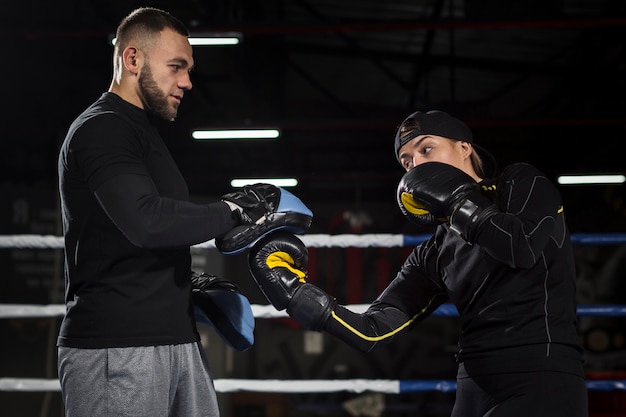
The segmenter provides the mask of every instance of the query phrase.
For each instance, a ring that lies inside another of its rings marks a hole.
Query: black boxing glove
[[[307,231],[311,224],[313,215],[312,211],[296,196],[284,189],[270,184],[259,183],[245,186],[242,190],[223,195],[221,200],[228,205],[241,223],[225,234],[216,238],[215,243],[218,250],[224,254],[237,254],[246,250],[265,235],[278,231],[286,231],[297,234],[301,234]]]
[[[445,222],[449,223],[452,230],[471,243],[475,242],[476,232],[483,223],[498,212],[494,203],[481,193],[479,184],[465,172],[451,165],[438,162],[428,162],[415,166],[403,176],[398,187],[397,194],[398,203],[402,212],[410,220],[419,225],[431,225]]]
[[[238,351],[244,351],[254,344],[254,337],[255,319],[249,301],[241,292],[239,288],[235,283],[208,273],[198,273],[193,270],[191,275],[192,289],[192,297],[196,318],[197,322],[213,328],[217,333],[229,346]]]
[[[255,281],[269,302],[279,311],[285,309],[290,316],[304,327],[311,330],[322,331],[336,303],[336,301],[318,287],[305,281],[308,276],[306,265],[308,259],[308,251],[303,242],[291,233],[279,232],[269,235],[257,242],[250,250],[248,254],[249,268]]]

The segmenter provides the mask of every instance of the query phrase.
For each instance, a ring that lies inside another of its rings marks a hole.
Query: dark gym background
[[[235,31],[243,35],[239,46],[195,48],[194,88],[184,98],[177,122],[163,125],[163,135],[188,182],[195,201],[210,201],[230,190],[229,180],[235,177],[295,176],[301,182],[293,191],[316,213],[310,233],[428,233],[406,223],[395,204],[395,189],[402,172],[392,152],[395,126],[414,110],[444,109],[469,123],[478,142],[493,152],[501,166],[520,161],[533,163],[554,179],[560,174],[593,173],[623,173],[626,114],[625,64],[626,4],[620,0],[396,0],[150,1],[9,0],[2,4],[2,122],[0,128],[0,234],[60,234],[56,177],[56,154],[71,120],[109,87],[111,72],[111,35],[120,19],[135,7],[148,5],[164,8],[183,20],[193,33]],[[217,378],[332,379],[336,378],[453,379],[456,320],[432,317],[415,330],[379,353],[362,355],[325,336],[306,333],[289,319],[257,320],[255,347],[244,353],[230,351],[209,331],[207,346]],[[408,249],[311,249],[316,282],[346,304],[368,303],[395,273]],[[62,267],[60,250],[0,249],[0,303],[57,304],[62,302]],[[0,319],[0,377],[55,378],[57,318]],[[222,393],[223,417],[349,415],[341,405],[361,395],[340,392],[333,394]],[[626,184],[609,186],[560,187],[572,233],[623,233],[626,229]],[[577,246],[579,304],[625,303],[624,246]],[[588,375],[615,377],[626,370],[625,326],[621,319],[582,318],[580,336],[588,350]],[[56,417],[62,414],[59,392],[0,392],[0,417]],[[385,415],[447,416],[453,394],[428,392],[385,396]],[[193,250],[196,267],[235,279],[253,303],[266,304],[250,278],[242,256],[224,257],[212,250]],[[279,127],[283,135],[276,141],[242,142],[194,142],[189,133],[193,127]],[[622,392],[589,394],[592,417],[626,415],[626,400]]]

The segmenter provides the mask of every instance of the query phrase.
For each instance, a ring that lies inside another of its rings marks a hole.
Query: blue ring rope
[[[577,305],[577,314],[580,316],[626,316],[626,305],[605,305]],[[458,311],[454,305],[450,303],[445,303],[438,307],[432,314],[434,316],[453,317],[459,315]]]
[[[572,243],[576,245],[585,245],[589,244],[602,245],[626,244],[626,234],[622,233],[576,233],[571,235]],[[431,234],[421,234],[419,235],[403,235],[403,246],[415,246],[422,243],[432,236]]]
[[[420,380],[399,380],[399,393],[410,393],[428,391],[453,392],[456,390],[456,381],[452,380],[440,380],[436,381]],[[604,392],[615,391],[626,391],[626,380],[587,380],[586,385],[590,391],[600,391]]]

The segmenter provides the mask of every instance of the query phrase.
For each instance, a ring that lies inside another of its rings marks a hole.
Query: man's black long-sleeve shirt
[[[73,122],[60,151],[58,162],[59,187],[65,244],[65,295],[67,308],[58,339],[58,346],[90,348],[141,346],[186,343],[198,340],[191,301],[190,276],[191,258],[189,248],[226,232],[236,225],[230,210],[225,203],[198,204],[190,203],[187,185],[147,112],[123,100],[113,93],[105,93]]]

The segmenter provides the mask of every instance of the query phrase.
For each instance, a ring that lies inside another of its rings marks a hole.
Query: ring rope
[[[339,234],[335,235],[323,234],[307,234],[299,236],[308,247],[323,248],[338,247],[342,248],[351,247],[397,247],[414,246],[423,242],[432,235],[426,234],[415,235],[393,234]],[[0,235],[0,248],[36,248],[63,249],[63,236],[22,234],[20,235]],[[588,244],[603,245],[626,244],[626,233],[606,233],[600,234],[580,233],[571,235],[572,244]],[[215,248],[215,240],[211,240],[192,246],[194,248]]]
[[[456,388],[456,380],[395,380],[373,379],[353,379],[331,380],[326,379],[314,380],[276,380],[224,378],[216,378],[214,382],[216,391],[220,393],[241,391],[258,392],[293,393],[329,393],[341,391],[360,393],[368,391],[391,394],[397,394],[421,392],[427,391],[454,392]],[[59,379],[18,378],[0,378],[0,391],[40,392],[47,391],[60,391]],[[590,380],[585,382],[589,391],[626,391],[626,380]]]
[[[16,304],[0,304],[0,319],[51,317],[61,316],[65,314],[65,304],[38,305]],[[626,305],[580,305],[576,307],[578,316],[617,316],[621,317],[626,316]],[[264,305],[252,304],[251,307],[254,318],[267,319],[289,317],[284,310],[280,311],[276,310],[272,305]],[[438,307],[431,315],[445,317],[454,317],[458,316],[458,312],[456,308],[453,304],[446,303]],[[345,306],[355,313],[363,313],[369,306],[369,304],[354,304]]]

